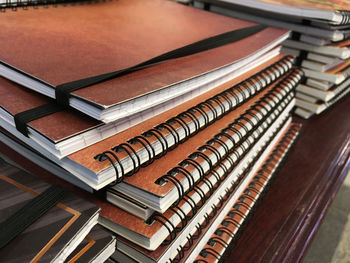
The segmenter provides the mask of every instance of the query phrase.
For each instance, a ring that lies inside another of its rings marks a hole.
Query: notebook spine
[[[207,242],[194,262],[198,263],[201,262],[223,262],[241,235],[253,214],[257,206],[261,201],[264,195],[268,190],[275,175],[283,164],[290,150],[299,134],[300,126],[299,124],[293,124],[286,133],[274,149],[251,181],[221,223],[216,229]]]
[[[281,80],[277,87],[266,94],[255,104],[251,106],[248,110],[219,133],[215,135],[204,145],[198,148],[198,151],[191,154],[177,166],[161,177],[155,182],[161,185],[168,182],[173,184],[177,190],[179,197],[175,205],[182,199],[187,192],[191,190],[206,177],[208,173],[220,164],[224,159],[229,158],[231,163],[236,164],[242,157],[237,149],[241,148],[245,152],[261,137],[263,133],[267,131],[269,125],[265,125],[263,131],[258,131],[259,135],[249,139],[253,141],[246,140],[244,145],[242,141],[246,139],[254,132],[255,128],[260,126],[267,118],[270,112],[278,111],[278,114],[273,115],[273,121],[277,119],[278,115],[282,110],[279,105],[285,98],[291,101],[293,97],[290,93],[294,90],[302,76],[302,71],[296,70],[288,75],[285,79]],[[199,178],[195,179],[193,175],[185,167],[192,167],[199,174]],[[181,180],[186,179],[188,183],[188,189],[184,189]],[[209,169],[204,168],[204,166],[200,164],[198,159],[202,159],[202,163],[206,165]],[[235,140],[235,134],[239,139]],[[212,159],[216,160],[213,163]],[[179,179],[180,175],[183,178]],[[243,129],[244,134],[241,133]]]
[[[191,207],[191,211],[187,213],[183,211],[179,204],[174,205],[169,209],[180,218],[180,222],[177,226],[168,219],[172,216],[165,217],[163,214],[155,212],[149,219],[147,223],[151,224],[153,220],[161,223],[168,230],[169,234],[167,239],[161,245],[168,245],[175,239],[177,235],[197,213],[207,202],[213,194],[222,184],[222,183],[237,165],[238,161],[234,162],[231,158],[227,158],[229,165],[226,166],[224,161],[220,164],[220,168],[224,168],[223,170],[225,171],[223,175],[216,175],[216,182],[212,183],[209,179],[211,175],[215,175],[215,170],[211,170],[210,174],[203,178],[203,182],[209,189],[206,194],[198,185],[194,186],[192,190],[184,194],[182,198],[179,202],[185,202]],[[216,206],[212,206],[212,211],[210,215],[208,214],[205,215],[205,220],[209,221],[215,216],[217,212],[223,205],[238,186],[239,184],[254,165],[262,153],[289,118],[285,118],[285,119],[274,132],[258,151],[250,161],[246,164],[244,172],[240,174],[237,180],[231,184],[230,188],[226,188],[224,196],[219,197],[219,202]],[[200,201],[196,202],[191,197],[196,194],[200,197]],[[249,149],[239,158],[242,159]],[[198,229],[199,232],[202,229]]]
[[[139,171],[140,168],[149,165],[155,160],[163,156],[168,152],[223,116],[235,109],[249,98],[269,85],[290,70],[295,59],[291,56],[286,56],[264,70],[257,73],[247,80],[242,82],[199,104],[176,116],[129,140],[125,143],[120,144],[95,156],[94,159],[100,162],[109,161],[114,168],[116,176],[116,180],[112,185],[119,183],[126,177],[130,176]],[[122,163],[119,153],[126,155],[131,162],[130,167]],[[156,147],[157,144],[161,150]],[[142,159],[141,156],[147,156]]]

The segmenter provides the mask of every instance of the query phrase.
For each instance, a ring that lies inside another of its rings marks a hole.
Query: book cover
[[[34,12],[6,12],[1,15],[0,20],[2,27],[1,41],[5,44],[0,53],[0,71],[1,75],[53,98],[56,98],[55,89],[59,85],[127,68],[162,54],[204,39],[235,30],[257,26],[256,24],[209,13],[169,1],[154,0],[145,2],[141,0],[120,0],[94,3],[90,5],[76,5],[69,8],[57,8],[39,9]],[[288,31],[279,29],[262,27],[260,31],[234,43],[169,61],[122,76],[74,91],[69,96],[69,105],[103,122],[110,122],[147,109],[170,99],[210,84],[236,69],[253,61],[268,50],[277,45],[288,36]]]
[[[74,249],[97,222],[99,209],[97,206],[68,192],[67,192],[64,198],[55,206],[31,225],[27,229],[12,240],[4,247],[0,251],[0,257],[3,262],[56,262],[63,261]],[[42,192],[50,187],[50,185],[32,175],[6,163],[4,160],[0,159],[0,204],[0,222],[4,222],[6,219],[17,211],[30,200]]]

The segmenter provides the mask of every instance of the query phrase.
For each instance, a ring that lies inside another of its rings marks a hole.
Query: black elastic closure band
[[[165,53],[155,57],[131,67],[99,75],[63,84],[56,86],[55,90],[57,102],[61,105],[68,107],[69,105],[69,101],[70,93],[77,90],[109,80],[134,72],[142,69],[147,68],[166,61],[183,57],[195,54],[215,48],[238,41],[261,31],[268,27],[261,25],[254,26],[238,29],[201,40],[174,50]]]
[[[50,103],[48,104],[42,105],[40,106],[14,115],[14,119],[15,125],[17,130],[27,137],[28,137],[28,130],[27,123],[29,122],[40,118],[54,113],[62,110],[62,107],[54,103]]]
[[[301,66],[302,62],[307,58],[309,52],[304,50],[301,50],[298,57],[296,59],[295,65],[297,66]]]
[[[32,224],[44,214],[59,201],[64,197],[65,191],[64,189],[58,186],[54,185],[49,188],[45,191],[31,200],[27,203],[20,209],[3,222],[0,225],[0,249],[7,245],[8,243],[22,232],[28,227]]]

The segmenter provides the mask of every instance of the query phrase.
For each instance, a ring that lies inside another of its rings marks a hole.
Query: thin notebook
[[[114,236],[108,231],[99,225],[95,225],[81,243],[78,246],[69,256],[66,260],[67,263],[97,263],[104,262],[114,253],[116,246],[116,240]]]
[[[57,8],[39,9],[34,12],[4,12],[0,17],[2,31],[0,39],[4,44],[0,52],[0,75],[16,82],[56,100],[64,106],[69,105],[90,116],[106,123],[144,111],[169,100],[190,92],[204,93],[216,85],[224,82],[239,68],[253,62],[267,51],[281,43],[288,35],[288,31],[263,26],[206,12],[170,1],[150,0],[146,3],[142,0],[119,0],[72,6],[68,8]],[[142,63],[160,55],[150,67]],[[121,70],[125,75],[115,78]],[[218,48],[211,48],[212,44],[219,44]]]
[[[63,262],[68,255],[75,249],[97,222],[99,214],[99,208],[93,204],[66,191],[63,199],[28,227],[21,233],[13,238],[4,246],[0,250],[0,257],[3,262],[27,262],[31,261],[36,262]],[[0,200],[0,225],[1,231],[0,236],[2,242],[7,229],[5,223],[11,218],[36,196],[48,189],[51,189],[49,184],[26,172],[5,162],[3,159],[0,159]],[[21,218],[15,218],[13,223],[17,223]]]
[[[350,36],[350,5],[345,1],[329,1],[317,2],[310,0],[250,0],[246,1],[232,0],[195,0],[195,6],[207,9],[214,12],[271,26],[290,29],[296,32],[314,37],[322,38],[333,41],[340,41],[346,39]]]
[[[234,0],[217,0],[223,2],[240,5],[249,8],[253,9],[257,9],[280,14],[286,16],[292,16],[304,19],[315,20],[317,21],[322,20],[329,23],[333,25],[345,25],[350,24],[350,5],[347,1],[341,0],[318,1],[310,0],[248,0],[244,1]]]

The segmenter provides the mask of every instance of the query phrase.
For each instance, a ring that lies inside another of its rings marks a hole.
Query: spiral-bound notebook
[[[291,39],[287,39],[283,44],[284,47],[290,48],[307,51],[315,53],[332,57],[336,57],[342,59],[348,59],[350,56],[349,40],[348,40],[330,45],[324,45],[320,46],[313,44],[305,43],[301,41]]]
[[[262,123],[261,119],[274,110],[275,102],[288,97],[288,101],[293,96],[288,93],[294,88],[301,77],[301,72],[297,70],[293,70],[289,75],[262,92],[238,108],[238,110],[230,113],[217,121],[217,126],[212,125],[200,132],[195,136],[177,147],[159,160],[155,160],[153,164],[144,168],[138,173],[130,177],[125,178],[125,181],[115,186],[114,189],[137,200],[158,211],[164,211],[172,202],[176,201],[177,195],[175,187],[170,184],[164,185],[164,177],[170,170],[192,153],[196,152],[198,147],[202,145],[208,150],[202,149],[201,151],[209,155],[214,165],[218,162],[217,155],[221,160],[227,150],[226,146],[232,148],[233,142],[228,142],[227,135],[233,136],[236,145],[243,142],[247,133],[253,130]],[[89,152],[91,160],[101,149],[97,148],[98,152],[92,153],[84,150],[80,155],[87,159]],[[219,127],[225,128],[230,123],[232,128],[223,130],[224,134],[218,135],[216,141],[213,136],[220,131]],[[206,171],[209,167],[205,163],[204,155],[199,153],[200,156],[196,162],[204,163]],[[133,170],[133,163],[137,166],[137,160],[136,156],[130,156],[131,161],[129,165]],[[210,154],[212,147],[218,147],[220,155]],[[211,146],[205,146],[208,139],[214,139]],[[111,165],[110,173],[114,175],[116,171]],[[199,174],[194,174],[195,181],[197,182]],[[102,165],[110,165],[108,159]],[[238,117],[246,111],[245,116]],[[237,152],[239,157],[242,152]],[[181,181],[186,185],[186,180]],[[107,151],[104,147],[101,151]],[[236,123],[231,121],[237,119]],[[225,142],[221,146],[220,142]],[[157,167],[156,172],[153,167]],[[32,159],[32,156],[27,157]],[[95,166],[97,164],[91,163]]]
[[[124,225],[125,229],[118,227],[113,228],[118,234],[138,245],[149,250],[155,250],[160,246],[166,245],[173,241],[172,247],[177,248],[195,228],[195,226],[204,222],[209,214],[216,213],[215,207],[220,206],[227,193],[228,189],[231,185],[239,188],[246,183],[245,180],[239,180],[246,171],[251,176],[256,168],[264,157],[269,151],[271,146],[270,142],[276,141],[289,124],[290,119],[286,118],[277,126],[273,128],[271,133],[260,141],[258,149],[254,149],[238,163],[237,167],[227,167],[226,175],[221,178],[221,181],[214,184],[210,191],[206,191],[204,185],[200,185],[181,200],[180,204],[162,214],[155,214],[147,221],[139,220],[124,212],[116,209],[114,213],[124,218],[124,220],[117,219],[116,222]],[[141,236],[145,236],[146,233],[150,238],[146,243],[140,239]],[[111,226],[102,217],[100,223],[109,227]],[[168,251],[166,257],[171,257],[171,253],[175,253],[176,249]],[[127,231],[133,231],[136,232],[132,235]],[[189,211],[186,205],[192,207]],[[140,228],[136,230],[136,227],[131,225],[136,225]],[[222,163],[226,167],[225,162]],[[197,202],[199,196],[201,197]]]
[[[275,165],[281,163],[280,157],[285,158],[287,152],[294,141],[300,127],[299,125],[292,124],[279,136],[271,143],[270,150],[268,150],[265,160],[255,167],[247,167],[246,171],[244,171],[239,179],[240,183],[236,181],[231,184],[226,184],[226,191],[221,200],[217,205],[212,213],[207,213],[204,221],[193,228],[188,235],[180,240],[173,240],[170,244],[161,246],[156,251],[148,251],[136,245],[122,237],[118,237],[117,248],[117,252],[111,258],[118,261],[118,256],[123,253],[124,257],[128,257],[136,262],[182,262],[191,256],[198,254],[201,248],[196,245],[201,242],[207,236],[209,231],[213,232],[216,229],[215,222],[219,221],[227,213],[237,221],[239,217],[238,223],[242,223],[247,216],[246,214],[252,210],[251,207],[256,203],[256,199],[261,196],[270,179],[264,171],[275,172],[276,168]],[[237,206],[232,202],[238,202]],[[230,209],[233,211],[228,212]]]
[[[288,31],[263,26],[206,12],[170,1],[150,0],[146,3],[142,0],[120,0],[94,3],[90,5],[77,5],[66,8],[57,8],[39,9],[34,12],[5,12],[0,16],[1,34],[0,40],[6,41],[0,52],[0,75],[52,98],[64,105],[69,105],[96,119],[107,123],[148,109],[184,94],[195,91],[200,94],[225,81],[238,69],[254,61],[269,50],[278,45],[288,36]],[[115,74],[119,76],[121,71],[126,74],[115,79]],[[220,45],[212,49],[211,45]]]
[[[344,81],[348,79],[350,75],[350,60],[345,60],[344,62],[331,69],[324,72],[321,72],[313,70],[303,67],[303,70],[307,78],[318,79],[316,80],[324,81],[336,84],[339,84]]]
[[[260,100],[246,108],[245,114],[239,112],[235,114],[242,114],[242,118],[231,124],[232,131],[237,131],[232,134],[227,130],[237,142],[237,148],[233,152],[225,147],[231,147],[234,145],[227,140],[224,135],[212,137],[215,131],[221,131],[219,127],[210,126],[205,131],[207,135],[200,135],[208,139],[213,138],[215,143],[206,145],[207,151],[202,157],[208,155],[201,161],[200,152],[198,159],[193,156],[188,161],[188,166],[183,168],[191,172],[187,177],[182,179],[185,189],[192,185],[189,182],[199,181],[194,172],[196,169],[201,170],[202,168],[205,174],[211,159],[213,168],[217,167],[216,172],[211,175],[202,186],[204,193],[210,191],[210,185],[215,185],[228,170],[222,166],[217,166],[219,161],[221,163],[230,151],[229,159],[225,159],[225,165],[232,168],[240,159],[245,160],[241,167],[248,162],[261,146],[263,141],[272,136],[271,134],[284,120],[293,106],[293,96],[291,92],[300,79],[301,75],[300,71],[296,70],[290,73],[287,77],[271,89],[266,90],[260,94]],[[155,222],[150,226],[145,225],[144,220],[129,221],[128,232],[132,231],[141,232],[145,235],[145,231],[152,236],[152,233],[158,232],[157,228],[162,228],[148,248],[154,248],[166,238],[169,233],[161,223]],[[117,208],[105,202],[98,202],[98,205],[102,207],[102,214],[105,218],[104,222],[116,220],[116,212]],[[174,185],[172,186],[175,197],[182,192],[177,192],[181,187]],[[180,218],[173,214],[174,224],[178,226]],[[173,183],[182,178],[181,174],[177,175],[177,180],[173,173]],[[168,155],[158,160],[166,164]],[[194,150],[201,144],[193,140]],[[152,183],[152,181],[141,178],[144,183]],[[159,162],[149,166],[159,168]],[[185,151],[180,159],[184,160],[187,155]],[[171,178],[170,178],[165,186],[171,186]],[[226,125],[232,123],[232,116],[231,120],[222,127],[227,127]],[[198,205],[198,198],[202,196],[198,196],[194,200]],[[187,143],[191,140],[198,137],[199,133],[195,137],[191,138]],[[141,240],[136,242],[144,242],[148,238]],[[158,185],[158,189],[162,189],[162,185]],[[197,220],[201,218],[199,212]],[[225,121],[226,116],[220,120]],[[119,216],[119,219],[127,217]],[[216,130],[210,131],[211,127]],[[166,205],[171,205],[173,201]],[[119,209],[120,213],[125,213]],[[198,168],[191,169],[193,166]],[[164,176],[163,180],[167,181]],[[160,180],[163,185],[165,183]],[[162,171],[158,173],[161,175]],[[142,245],[147,246],[145,243]],[[191,206],[187,204],[187,207]]]
[[[281,55],[276,55],[269,60],[270,54],[262,56],[254,65],[250,65],[242,68],[244,73],[237,76],[232,80],[188,101],[181,96],[175,101],[171,101],[163,105],[160,105],[159,109],[150,111],[146,114],[132,116],[121,121],[104,124],[89,117],[83,115],[74,110],[63,110],[27,123],[26,128],[27,133],[23,134],[31,139],[26,141],[30,145],[43,153],[47,152],[60,159],[72,153],[127,129],[124,133],[113,137],[113,140],[117,142],[125,141],[125,137],[134,134],[136,137],[135,129],[139,132],[139,128],[130,129],[130,127],[146,120],[148,120],[147,124],[140,124],[138,127],[145,129],[155,128],[160,130],[156,125],[178,115],[191,108],[198,103],[204,102],[200,110],[204,113],[209,110],[209,106],[205,106],[205,101],[220,94],[226,96],[224,92],[231,84],[233,92],[238,92],[233,87],[242,81],[250,79],[249,82],[265,77],[264,72],[274,71],[268,74],[274,75],[278,74],[280,67],[291,67],[292,58]],[[5,129],[9,125],[16,127],[16,122],[15,117],[17,114],[48,103],[49,99],[35,92],[20,86],[12,82],[0,77],[0,95],[2,99],[0,103],[0,123]],[[241,97],[238,101],[232,99],[232,107],[228,110],[233,110],[241,101]],[[223,113],[212,98],[213,108],[217,108],[218,115],[222,116]],[[207,123],[200,123],[200,129],[209,124],[209,120]],[[260,87],[261,90],[267,85],[269,80]],[[210,119],[210,122],[215,121],[213,116],[208,115]],[[176,124],[168,124],[176,130]],[[270,52],[279,53],[279,48]],[[178,133],[183,141],[184,135]],[[227,89],[226,94],[232,91]],[[254,93],[259,91],[252,90]],[[154,115],[158,116],[152,119]],[[9,128],[8,131],[14,130]],[[192,128],[190,133],[193,134]],[[189,124],[190,127],[194,125]]]
[[[163,211],[177,199],[178,195],[173,183],[164,184],[166,180],[180,172],[171,169],[180,166],[187,167],[195,182],[200,178],[201,173],[195,169],[188,162],[192,162],[191,159],[202,165],[205,173],[213,165],[217,164],[226,154],[245,141],[245,135],[254,130],[258,127],[265,124],[262,118],[272,113],[277,106],[276,103],[286,100],[288,103],[292,101],[293,96],[292,91],[301,79],[302,72],[298,70],[294,70],[286,77],[281,80],[270,88],[265,90],[251,100],[244,104],[235,111],[220,119],[216,124],[209,127],[176,148],[160,159],[155,161],[149,166],[144,168],[139,172],[130,177],[126,177],[123,182],[112,187],[112,189],[119,191],[126,195],[135,194],[133,198],[157,211]],[[182,174],[176,179],[181,181],[186,192],[189,185]],[[237,152],[239,157],[242,152]],[[148,183],[143,179],[147,178]],[[212,146],[218,150],[213,150]],[[190,160],[186,163],[185,159]],[[209,157],[209,161],[205,156]]]
[[[326,102],[322,101],[317,98],[298,92],[296,95],[296,106],[299,106],[298,107],[295,111],[296,114],[306,119],[312,116],[312,114],[319,114],[323,112],[332,106],[339,100],[340,100],[348,94],[349,94],[350,90],[350,86],[348,86],[340,91],[338,94],[328,101]]]
[[[276,112],[267,118],[265,129],[261,127],[246,138],[248,139],[230,155],[217,165],[210,170],[202,163],[194,168],[198,170],[204,170],[205,173],[200,181],[195,186],[185,187],[175,181],[180,179],[181,172],[191,171],[190,167],[182,166],[177,166],[178,174],[164,176],[165,186],[175,183],[176,189],[173,185],[175,192],[178,197],[177,202],[168,203],[167,210],[163,213],[154,213],[146,222],[142,219],[136,217],[120,209],[109,207],[109,209],[103,209],[107,207],[102,204],[101,223],[106,227],[145,248],[152,250],[156,249],[168,236],[175,238],[178,226],[181,230],[187,224],[185,231],[190,231],[198,221],[202,220],[205,213],[211,211],[211,207],[219,201],[219,194],[223,192],[219,190],[213,194],[212,186],[218,185],[222,181],[226,180],[231,181],[236,179],[239,175],[240,170],[247,166],[254,165],[254,156],[261,154],[259,150],[265,147],[268,140],[274,138],[285,122],[291,108],[282,103],[280,112]],[[183,218],[195,213],[191,221],[184,223]],[[188,172],[186,179],[189,181],[194,180],[193,173]],[[210,195],[203,206],[202,204],[204,196]],[[261,138],[255,142],[254,138],[260,134]],[[279,117],[273,116],[282,113]],[[270,121],[272,125],[268,128]],[[199,205],[198,212],[196,206]],[[192,162],[188,162],[189,166]],[[169,209],[172,205],[173,209]],[[196,207],[195,212],[193,207]],[[225,182],[222,187],[224,188]]]
[[[284,16],[293,16],[316,21],[322,20],[326,22],[330,23],[334,25],[345,25],[350,24],[350,4],[345,0],[330,0],[326,2],[325,1],[303,0],[248,0],[244,1],[234,0],[217,0],[223,2],[244,6],[248,8],[254,9],[258,9],[275,13],[281,14]]]
[[[27,218],[27,213],[22,214],[21,218],[13,217],[25,208],[33,199],[51,188],[49,184],[26,172],[6,163],[0,158],[0,185],[1,189],[0,194],[0,219],[1,231],[0,235],[1,245],[7,236],[14,237],[0,249],[0,257],[3,262],[27,262],[31,261],[36,262],[40,260],[44,262],[62,262],[79,244],[90,230],[97,222],[99,208],[93,204],[67,192],[61,201],[58,203],[25,229],[17,236],[7,230],[12,227],[7,222],[10,217],[13,224],[20,222],[22,218]]]
[[[323,90],[310,86],[302,84],[301,84],[296,88],[297,93],[302,93],[306,95],[310,98],[311,98],[310,102],[315,102],[314,100],[316,99],[321,101],[328,102],[350,86],[350,79],[348,78],[340,84],[338,85],[334,85],[328,90]]]
[[[336,66],[344,62],[345,61],[336,57],[325,55],[308,51],[306,53],[299,50],[292,48],[284,47],[280,50],[284,53],[297,57],[301,55],[302,52],[305,59],[301,62],[301,66],[323,72]]]
[[[286,28],[303,34],[334,41],[340,41],[346,39],[350,36],[349,23],[350,25],[350,5],[346,0],[340,1],[320,1],[316,2],[311,0],[250,0],[246,1],[232,0],[195,0],[195,6],[207,9],[214,12],[223,14],[238,18],[281,28]]]
[[[254,215],[254,210],[263,197],[263,195],[278,169],[285,159],[290,149],[298,135],[300,128],[300,124],[294,124],[283,138],[279,142],[248,185],[239,199],[233,204],[228,212],[219,219],[215,219],[209,229],[202,235],[200,240],[194,244],[195,248],[186,255],[183,258],[180,262],[208,262],[206,263],[224,260],[225,251],[228,254],[234,245],[234,240],[238,239],[240,235],[244,234],[244,226],[249,222],[249,218]],[[282,174],[278,176],[284,176]]]
[[[186,103],[138,125],[122,133],[116,135],[90,146],[59,160],[53,156],[37,143],[33,143],[30,139],[18,132],[11,123],[2,121],[2,125],[10,132],[30,146],[43,153],[56,163],[66,169],[90,187],[95,189],[99,189],[114,181],[120,181],[123,177],[137,171],[141,165],[144,166],[163,155],[178,144],[180,144],[203,128],[222,116],[230,114],[240,104],[269,85],[273,83],[291,67],[293,59],[289,57],[278,56],[254,70],[217,88],[212,92]],[[115,160],[116,171],[108,160],[114,160],[114,155],[119,158],[120,163]],[[134,143],[120,144],[134,138]],[[53,128],[54,132],[60,132]],[[132,153],[131,157],[126,153]],[[40,119],[35,121],[40,123]]]

